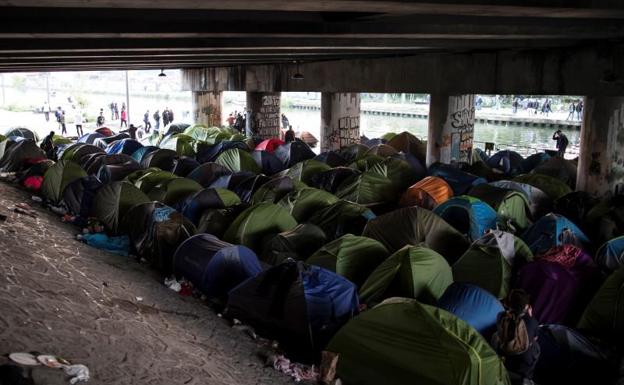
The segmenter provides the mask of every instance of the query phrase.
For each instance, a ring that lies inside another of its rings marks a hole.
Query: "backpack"
[[[508,310],[498,316],[497,325],[497,331],[496,335],[497,341],[496,345],[501,352],[505,355],[519,355],[525,352],[529,349],[531,342],[528,333],[525,321],[523,320],[524,313],[518,314]]]

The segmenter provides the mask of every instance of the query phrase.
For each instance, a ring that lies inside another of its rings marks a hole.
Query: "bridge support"
[[[471,162],[475,117],[475,95],[471,94],[458,95],[438,94],[431,94],[428,130],[427,157],[427,166],[437,162],[448,164],[456,162]]]
[[[218,127],[222,125],[222,92],[218,91],[217,92],[207,91],[192,91],[192,106],[194,121],[195,123],[204,125],[208,127]]]
[[[248,112],[247,123],[248,129],[253,137],[260,139],[266,139],[274,137],[280,138],[280,129],[281,117],[280,112],[281,92],[247,92],[247,99],[246,104]]]
[[[321,96],[321,151],[337,150],[348,145],[359,142],[360,136],[360,112],[361,98],[359,93],[343,93],[323,92]]]

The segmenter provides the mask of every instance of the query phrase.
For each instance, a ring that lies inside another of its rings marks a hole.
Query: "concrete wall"
[[[473,143],[475,116],[475,94],[461,95],[431,94],[428,134],[427,165],[437,162],[449,164],[453,162],[471,162],[471,156]]]
[[[222,92],[214,92],[208,91],[204,92],[200,91],[192,92],[192,107],[194,119],[194,122],[200,124],[210,127],[214,126],[218,127],[222,125]]]
[[[321,151],[339,150],[341,148],[354,143],[358,143],[360,139],[360,110],[361,98],[359,93],[322,93],[321,102]]]
[[[280,136],[280,128],[281,124],[280,113],[280,107],[281,97],[280,93],[247,92],[247,110],[251,112],[251,130],[254,136],[264,139]]]

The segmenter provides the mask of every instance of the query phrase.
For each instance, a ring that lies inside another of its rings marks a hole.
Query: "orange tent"
[[[450,199],[453,195],[453,191],[446,181],[438,177],[432,176],[428,176],[410,187],[406,191],[401,198],[400,203],[403,206],[419,206],[431,210],[438,205]]]

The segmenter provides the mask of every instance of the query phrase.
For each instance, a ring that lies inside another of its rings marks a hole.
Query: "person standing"
[[[54,155],[54,144],[53,140],[55,133],[54,131],[51,131],[48,136],[45,137],[42,141],[40,148],[45,152],[46,156],[50,159],[52,159]]]
[[[123,133],[127,132],[129,135],[131,139],[136,140],[137,135],[136,134],[138,130],[139,129],[132,124],[130,124],[128,128],[125,130],[119,131]]]
[[[99,116],[98,116],[96,121],[97,127],[101,127],[104,126],[105,122],[105,119],[103,109],[100,109],[100,111]]]
[[[580,121],[582,118],[583,105],[583,101],[581,100],[579,100],[576,106],[576,111],[577,115],[576,119]]]
[[[63,111],[62,110],[60,119],[61,129],[62,130],[61,133],[62,135],[66,135],[66,124],[65,111]]]
[[[62,110],[59,106],[55,112],[55,117],[59,127],[59,130],[61,127],[61,114]]]
[[[145,114],[143,119],[145,131],[147,133],[149,133],[151,128],[151,124],[149,118],[149,110],[147,110]]]
[[[127,120],[127,112],[125,106],[126,105],[122,105],[121,114],[121,119],[120,128],[124,126],[128,127]]]
[[[295,133],[291,125],[290,127],[289,125],[288,129],[285,134],[285,142],[287,143],[294,142],[295,140]]]
[[[227,122],[229,127],[232,128],[234,127],[235,119],[235,118],[233,114],[234,113],[230,113],[226,121]]]
[[[167,106],[163,111],[162,116],[163,124],[163,128],[164,128],[168,125],[170,121],[169,116],[169,111]]]
[[[118,104],[116,103],[114,103],[114,120],[119,120],[119,111]]]
[[[115,115],[114,113],[114,109],[115,103],[113,102],[111,102],[109,106],[111,113],[111,120],[114,120]]]
[[[50,116],[50,108],[48,103],[46,102],[45,101],[42,110],[43,111],[46,122],[49,122]]]
[[[566,119],[567,120],[572,120],[574,119],[574,115],[576,110],[576,106],[575,102],[572,102],[569,107],[569,113]]]
[[[563,158],[568,144],[569,142],[567,136],[563,134],[561,130],[557,130],[553,135],[552,139],[556,141],[557,155]]]
[[[153,116],[153,118],[155,122],[155,131],[157,132],[159,131],[160,123],[161,116],[160,115],[159,110],[156,110]]]
[[[168,109],[168,118],[169,124],[173,123],[174,119],[174,114],[172,110]]]
[[[83,120],[82,111],[78,107],[75,112],[75,117],[74,122],[76,129],[76,131],[79,138],[83,135],[83,126],[82,128]]]
[[[285,114],[281,114],[282,125],[283,129],[288,129],[290,127],[288,118],[287,118]]]

